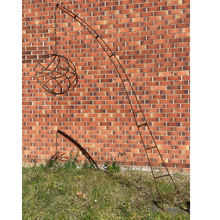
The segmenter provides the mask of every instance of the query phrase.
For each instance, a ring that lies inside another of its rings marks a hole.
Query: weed
[[[76,163],[78,155],[77,153],[73,158],[73,151],[70,152],[70,157],[64,165],[65,168],[67,169],[72,168],[76,168],[77,166],[77,161]]]
[[[105,162],[104,166],[105,165],[106,172],[107,171],[109,173],[116,173],[120,171],[120,166],[116,164],[115,160],[112,164],[113,165],[108,165],[108,162]]]

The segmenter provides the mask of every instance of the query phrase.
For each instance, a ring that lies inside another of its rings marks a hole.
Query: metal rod
[[[167,175],[163,175],[155,177],[155,180],[157,178],[161,178],[166,176],[170,176],[170,174],[165,174]]]

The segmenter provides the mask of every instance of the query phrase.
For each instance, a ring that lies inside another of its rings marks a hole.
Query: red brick
[[[187,168],[191,167],[190,166],[189,164],[181,164],[179,163],[175,165],[178,167]]]

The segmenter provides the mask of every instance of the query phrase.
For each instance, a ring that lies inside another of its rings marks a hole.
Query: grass
[[[117,220],[122,219],[174,219],[190,219],[190,215],[186,212],[178,208],[181,206],[181,200],[178,195],[169,197],[163,202],[168,211],[164,212],[156,209],[155,204],[163,204],[158,200],[158,196],[151,172],[132,170],[121,171],[118,166],[116,170],[112,169],[102,170],[94,170],[91,165],[85,164],[82,168],[77,168],[77,164],[72,161],[68,161],[65,165],[59,164],[50,164],[25,168],[22,169],[23,178],[22,179],[22,207],[23,219],[43,219],[47,220],[52,219],[66,219],[64,220],[77,219],[102,220],[113,219]],[[189,202],[189,175],[174,174],[173,178],[184,198]],[[172,187],[166,179],[160,181],[159,188],[163,193],[169,193]],[[175,213],[169,210],[174,207],[179,211]],[[108,170],[113,170],[113,172],[108,172]]]

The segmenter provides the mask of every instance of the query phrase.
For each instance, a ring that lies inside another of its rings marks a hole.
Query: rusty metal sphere
[[[36,77],[39,84],[49,93],[56,94],[56,95],[61,94],[63,94],[69,91],[76,86],[78,79],[78,75],[76,71],[76,69],[73,63],[67,58],[61,55],[53,54],[48,54],[41,57],[38,63],[35,67],[35,73],[36,71],[35,77]]]

